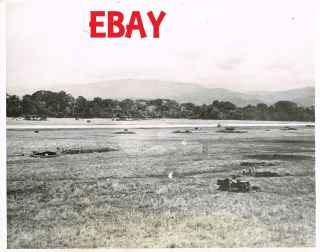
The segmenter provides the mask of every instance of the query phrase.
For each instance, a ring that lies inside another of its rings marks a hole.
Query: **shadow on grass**
[[[282,174],[276,172],[264,171],[262,172],[257,172],[253,174],[252,175],[252,176],[257,177],[278,177],[289,176],[293,176],[293,175],[288,173]]]
[[[291,161],[298,160],[306,160],[313,159],[313,157],[312,156],[304,155],[285,154],[284,154],[255,154],[251,155],[245,155],[244,158],[248,158],[262,160],[293,160]]]

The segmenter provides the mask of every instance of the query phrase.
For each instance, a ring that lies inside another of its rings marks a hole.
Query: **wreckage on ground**
[[[246,181],[242,181],[237,179],[231,179],[227,178],[225,179],[220,179],[217,181],[217,185],[219,185],[219,187],[218,189],[222,191],[237,192],[249,192],[251,191],[251,187],[250,182]]]

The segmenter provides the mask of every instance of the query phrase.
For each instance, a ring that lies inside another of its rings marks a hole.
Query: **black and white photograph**
[[[316,168],[315,133],[316,129],[315,82],[316,1],[282,0],[89,0],[7,0],[2,4],[5,23],[5,70],[6,115],[4,129],[6,136],[2,151],[6,158],[5,167],[1,167],[1,176],[5,177],[5,203],[6,235],[4,243],[7,249],[98,249],[251,248],[316,248]]]

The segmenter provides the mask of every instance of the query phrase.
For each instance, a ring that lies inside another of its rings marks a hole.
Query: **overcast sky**
[[[61,1],[57,0],[47,1],[43,0],[39,1],[7,1],[7,89],[8,93],[24,94],[37,89],[46,89],[53,85],[87,83],[115,79],[155,79],[196,83],[209,87],[219,87],[237,91],[268,90],[283,90],[314,85],[314,8],[312,1],[278,0],[255,1],[201,0],[149,0]],[[162,10],[167,13],[161,25],[159,39],[150,38],[140,39],[134,31],[132,39],[95,39],[88,37],[90,10],[115,10],[124,12],[126,24],[133,10],[141,11],[148,37],[152,35],[152,27],[146,13],[151,10],[157,15]]]

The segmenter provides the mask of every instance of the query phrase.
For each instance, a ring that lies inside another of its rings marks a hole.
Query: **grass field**
[[[249,133],[241,134],[217,133],[215,128],[208,128],[203,132],[187,134],[172,134],[173,129],[135,129],[135,134],[113,134],[114,129],[42,130],[37,134],[32,130],[7,130],[7,192],[8,248],[138,248],[151,247],[155,248],[180,247],[315,247],[315,148],[314,129],[300,127],[298,131],[283,131],[276,127],[267,128],[257,127],[247,129]],[[244,162],[264,162],[270,164],[262,166],[256,165],[256,171],[269,171],[284,175],[279,177],[241,177],[262,189],[247,193],[225,192],[217,190],[216,181],[240,173],[246,166],[240,166]],[[55,151],[57,147],[66,149],[79,148],[114,148],[120,150],[96,153],[65,154],[50,158],[40,158],[28,157],[34,151]],[[173,179],[168,178],[169,172],[173,172]]]

